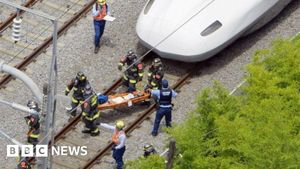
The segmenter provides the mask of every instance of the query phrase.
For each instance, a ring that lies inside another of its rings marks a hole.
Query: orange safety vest
[[[105,16],[106,16],[107,12],[107,5],[106,4],[102,6],[102,9],[97,16],[93,17],[94,19],[95,20],[100,21],[101,19],[102,21]],[[96,4],[96,11],[97,9],[98,8],[100,7],[98,6],[100,5]]]
[[[112,136],[112,140],[116,145],[120,144],[119,140],[119,136],[125,134],[123,130],[119,131],[115,130]]]

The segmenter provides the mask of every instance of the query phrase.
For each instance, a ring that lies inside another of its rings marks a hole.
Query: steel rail
[[[81,114],[78,115],[74,118],[65,126],[55,135],[54,140],[55,143],[59,140],[65,137],[66,134],[73,129],[74,126],[80,122]],[[113,85],[107,89],[106,90],[103,94],[107,95],[109,94],[119,86],[120,86],[122,79],[123,78],[120,78],[116,81],[115,81]],[[50,146],[50,143],[49,144]]]
[[[81,118],[81,114],[79,114],[74,118],[59,131],[54,137],[54,143],[55,143],[61,139],[64,139],[69,131],[73,130],[75,126],[79,123]],[[122,82],[123,77],[121,75],[121,77],[114,81],[114,83],[102,93],[105,95],[109,95],[110,94],[120,86]],[[146,62],[149,57],[147,57],[148,55],[146,57],[142,58],[141,62],[142,61]],[[30,158],[29,161],[29,162],[33,162],[34,158]],[[51,144],[51,140],[48,145],[49,147]]]
[[[79,123],[81,118],[81,114],[79,114],[74,118],[58,132],[54,137],[54,143],[55,143],[61,139],[65,138],[65,136],[69,131],[73,130],[75,126]],[[102,93],[106,95],[108,95],[109,94],[118,87],[120,86],[122,79],[123,78],[120,78],[114,82],[112,86],[111,86]],[[30,158],[29,161],[29,162],[33,162],[34,158]],[[51,140],[48,144],[49,147],[51,144]],[[49,148],[50,150],[50,147]]]
[[[18,13],[16,12],[13,13],[9,15],[11,16],[3,22],[1,23],[0,24],[0,32],[1,32],[5,29],[10,25],[12,24],[14,18],[17,17]],[[40,0],[29,0],[23,4],[21,5],[28,8],[32,6],[38,2]],[[24,11],[20,11],[20,14],[24,13]]]
[[[80,121],[81,113],[74,118],[66,125],[55,135],[54,139],[54,143],[55,143],[59,140],[64,138],[66,134],[74,128]],[[115,81],[112,85],[103,92],[104,95],[108,95],[110,94],[121,85],[122,79],[123,77],[121,76],[120,78]],[[144,61],[148,59],[148,57],[145,57],[141,60]],[[50,142],[49,145],[51,144]]]
[[[147,110],[126,128],[125,131],[126,135],[130,134],[133,130],[137,128],[141,123],[155,111],[156,105],[157,104],[152,104]],[[96,161],[103,158],[110,151],[114,144],[114,143],[110,141],[107,146],[106,146],[102,149],[98,150],[99,153],[92,158],[82,167],[79,169],[88,169],[95,165]],[[176,82],[172,87],[175,90],[181,88],[184,84],[189,78],[189,77],[193,75],[194,72],[198,70],[198,64],[196,64],[192,69],[187,72],[189,73],[187,73]]]
[[[24,60],[15,66],[16,68],[20,70],[24,70],[26,66],[30,64],[36,58],[45,50],[50,46],[53,40],[53,39],[52,35],[51,37],[48,37],[40,46],[35,49],[34,50],[30,55],[26,56]],[[86,14],[92,7],[92,6],[95,2],[96,1],[92,0],[87,4],[78,12],[71,18],[67,21],[64,24],[58,31],[58,37],[59,37],[64,34],[67,30],[68,29]],[[0,88],[4,88],[5,86],[9,81],[13,79],[14,78],[10,75],[5,75],[0,81]]]
[[[74,118],[66,125],[55,135],[54,140],[55,143],[59,140],[64,138],[67,133],[73,129],[75,125],[77,125],[80,121],[81,113]],[[114,83],[102,93],[105,95],[108,95],[112,93],[115,90],[121,85],[123,77],[121,75],[121,77],[114,81]],[[146,57],[142,58],[142,60],[140,61],[146,62],[149,57],[147,57],[148,55]],[[49,144],[50,146],[50,143]]]

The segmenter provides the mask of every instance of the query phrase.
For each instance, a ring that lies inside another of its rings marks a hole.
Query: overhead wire
[[[12,58],[5,63],[9,64],[10,63],[25,50],[37,40],[38,38],[52,27],[52,24],[50,25],[45,28],[33,38],[33,39],[30,43],[26,43],[28,44],[23,48]],[[60,19],[67,14],[68,11],[70,10],[82,0],[78,0],[72,4],[70,8],[69,6],[62,14],[57,17],[57,19]],[[61,9],[64,7],[62,6],[60,6],[60,8],[57,9]],[[51,13],[51,14],[55,13],[55,11]],[[1,35],[3,33],[1,32],[0,32]]]
[[[152,51],[159,45],[161,44],[169,38],[180,29],[191,20],[201,12],[215,0],[211,0],[210,2],[203,7],[193,15],[190,17],[184,22],[180,25],[173,31],[160,41],[149,50],[143,55],[140,57],[134,62],[126,68],[123,72],[125,72],[129,69],[134,65],[144,58],[144,57]],[[70,112],[75,111],[75,109],[76,109],[84,103],[83,101],[80,105],[79,103],[78,106],[70,110]],[[93,95],[91,96],[84,101],[86,101],[92,97]],[[93,90],[94,94],[96,94],[94,88]]]
[[[214,2],[214,0],[210,0],[210,2],[203,7],[198,11],[190,17],[184,22],[180,25],[174,30],[164,38],[155,45],[144,54],[140,57],[134,62],[126,68],[123,72],[123,73],[125,72],[137,63],[139,62],[152,51],[158,46],[168,39],[179,30],[191,20],[204,10],[204,9]]]

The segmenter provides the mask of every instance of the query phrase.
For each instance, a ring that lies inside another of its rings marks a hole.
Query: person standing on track
[[[106,2],[106,0],[97,0],[97,1],[93,6],[92,10],[92,14],[94,21],[94,27],[95,31],[94,44],[95,46],[94,53],[97,54],[99,50],[100,46],[100,41],[104,31],[106,20],[104,20],[104,18],[106,15],[110,15],[110,11],[109,7]]]
[[[81,132],[84,133],[90,133],[91,136],[98,136],[100,133],[100,131],[97,125],[96,126],[96,122],[100,117],[100,112],[97,107],[98,107],[98,99],[96,94],[94,94],[92,87],[91,88],[90,84],[87,84],[84,91],[84,100],[85,100],[83,104],[82,115],[83,122],[85,123],[85,129]]]
[[[131,50],[129,50],[125,56],[122,56],[118,65],[118,69],[122,72],[122,68],[126,65],[126,69],[124,72],[123,76],[122,85],[127,87],[127,91],[130,92],[136,91],[136,89],[137,83],[142,81],[144,73],[143,68],[143,64],[138,61],[138,58],[136,54]]]
[[[110,130],[113,131],[112,140],[114,144],[113,149],[112,147],[113,154],[114,155],[112,155],[115,160],[117,164],[117,169],[122,169],[124,163],[123,160],[123,156],[126,149],[125,143],[126,139],[126,137],[124,129],[125,125],[124,121],[120,120],[117,120],[114,127],[108,124],[104,123],[100,123],[100,126]]]
[[[83,103],[84,102],[84,98],[83,93],[84,95],[84,89],[87,84],[89,84],[89,82],[83,72],[79,71],[76,76],[76,77],[71,80],[67,85],[66,90],[65,88],[65,93],[66,97],[73,89],[73,93],[71,99],[71,109],[67,112],[70,113],[71,117],[71,119],[75,117],[76,115],[76,110],[77,106]]]
[[[162,89],[160,90],[152,90],[151,92],[151,96],[153,96],[156,98],[158,106],[154,123],[153,129],[151,134],[153,135],[151,136],[157,136],[160,123],[162,118],[165,116],[166,125],[167,127],[171,127],[171,122],[172,116],[171,111],[172,113],[172,98],[177,96],[177,93],[169,87],[168,82],[166,79],[162,80]]]
[[[27,134],[27,142],[35,146],[37,145],[39,141],[40,129],[39,114],[40,110],[37,102],[33,100],[29,100],[27,104],[27,107],[31,109],[36,111],[36,113],[33,113],[28,116],[24,117],[24,118],[26,122],[29,127],[29,130]]]
[[[148,83],[146,87],[147,90],[149,88],[154,90],[161,89],[161,85],[164,74],[163,66],[160,58],[155,58],[152,63],[150,67],[149,66],[148,77]]]

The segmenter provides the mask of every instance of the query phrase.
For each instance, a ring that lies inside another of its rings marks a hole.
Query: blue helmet
[[[168,81],[165,79],[163,79],[162,82],[162,87],[164,88],[168,88],[169,84],[168,86]]]

